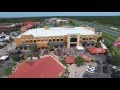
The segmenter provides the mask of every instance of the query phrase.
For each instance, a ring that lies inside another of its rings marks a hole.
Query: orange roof
[[[59,63],[51,56],[46,56],[46,57],[38,59],[39,60],[25,62],[19,66],[17,70],[9,77],[11,78],[59,78],[59,76],[63,71],[64,73],[65,68]]]
[[[75,57],[73,56],[66,56],[66,60],[65,60],[67,64],[71,64],[75,62]]]
[[[107,51],[105,49],[101,48],[88,48],[88,50],[91,54],[95,54],[99,53],[103,54]]]

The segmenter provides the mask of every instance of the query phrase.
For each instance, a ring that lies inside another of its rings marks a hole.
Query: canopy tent
[[[66,56],[66,59],[65,60],[67,64],[71,64],[75,63],[75,56]]]
[[[82,46],[77,46],[77,48],[76,46],[77,50],[84,50],[84,47]]]
[[[0,56],[0,61],[3,61],[7,59],[9,57],[7,56],[2,56],[1,58]]]
[[[88,51],[92,54],[99,54],[97,53],[102,54],[106,53],[106,50],[102,48],[88,48]]]

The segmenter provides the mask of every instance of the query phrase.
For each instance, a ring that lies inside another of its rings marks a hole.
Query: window
[[[85,38],[82,39],[85,40]]]
[[[63,39],[60,39],[60,41],[63,41]]]
[[[40,40],[43,41],[45,40]]]
[[[36,42],[36,40],[33,41]]]
[[[32,43],[32,40],[30,40],[30,43]]]
[[[21,43],[26,43],[24,41]]]
[[[25,42],[28,43],[28,41]]]
[[[51,39],[48,40],[51,42]]]
[[[36,40],[39,42],[40,42],[40,40]]]
[[[89,38],[89,40],[92,40],[92,38]]]
[[[70,42],[77,42],[77,38],[72,38],[71,37]]]
[[[59,41],[59,39],[56,40]]]
[[[55,39],[52,40],[55,41]]]

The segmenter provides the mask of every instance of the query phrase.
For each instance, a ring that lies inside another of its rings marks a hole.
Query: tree
[[[35,52],[33,55],[36,57],[41,58],[39,56],[39,52]]]
[[[60,78],[67,78],[69,77],[64,74],[62,74],[61,73]]]
[[[13,68],[9,67],[5,69],[4,74],[6,76],[12,73],[12,69]]]
[[[61,60],[61,63],[65,66],[67,66],[67,64],[65,60]]]
[[[20,56],[18,54],[15,54],[10,56],[11,57],[13,61],[18,62],[21,60]]]
[[[33,53],[38,51],[37,46],[34,46],[29,49],[33,52]]]
[[[48,49],[49,51],[53,51],[54,50],[52,45],[48,45]]]
[[[112,64],[113,65],[120,66],[120,56],[114,55],[110,55],[112,56],[107,56],[107,59],[108,63]]]
[[[75,58],[75,63],[77,66],[78,67],[85,64],[85,60],[79,56]]]
[[[91,60],[92,62],[96,62],[96,58],[92,58]]]

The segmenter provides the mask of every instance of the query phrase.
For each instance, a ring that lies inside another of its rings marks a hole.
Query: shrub
[[[85,60],[79,56],[75,58],[75,63],[77,66],[78,67],[85,64]]]

